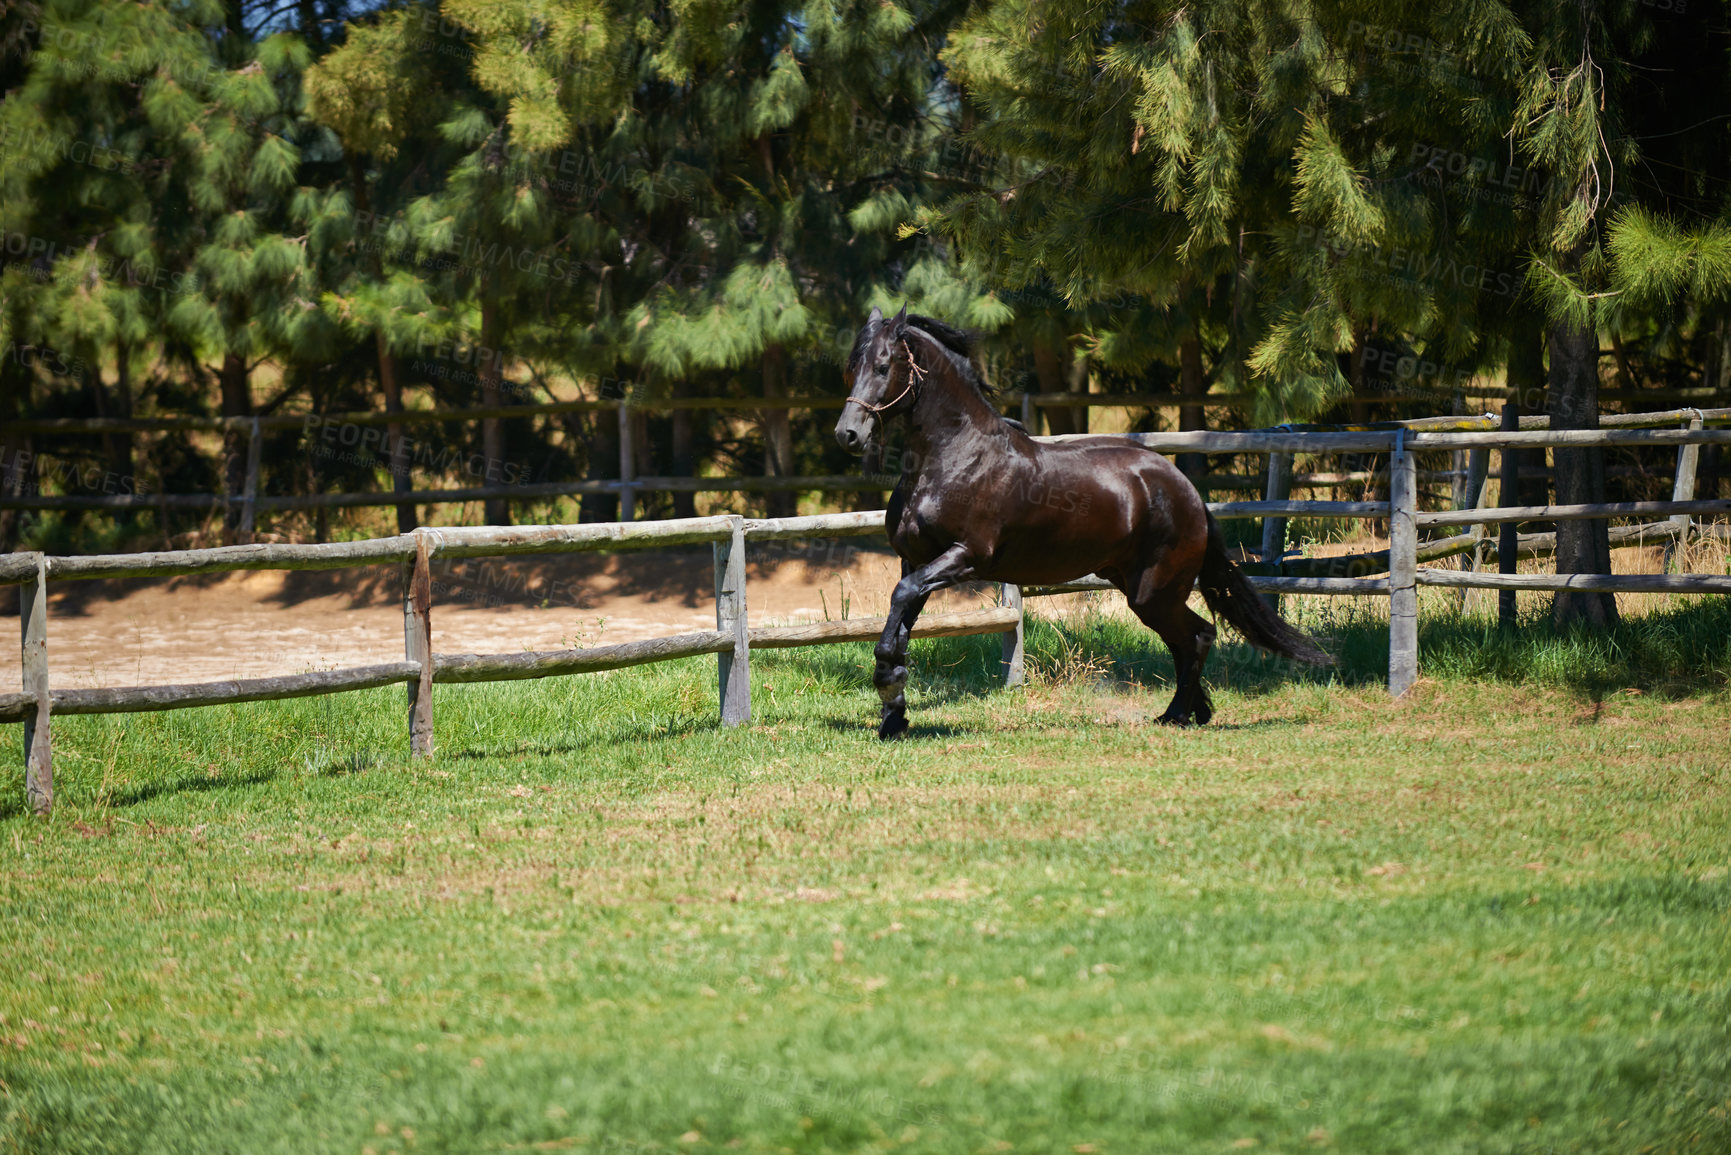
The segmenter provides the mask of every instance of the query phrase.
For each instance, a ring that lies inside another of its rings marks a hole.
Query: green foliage
[[[1637,206],[1620,213],[1611,223],[1607,244],[1611,262],[1613,284],[1635,302],[1649,306],[1669,305],[1685,299],[1702,305],[1721,305],[1731,298],[1731,222],[1713,221],[1697,227],[1681,225]]]
[[[410,133],[418,101],[425,99],[424,55],[413,48],[414,9],[384,13],[376,24],[351,26],[346,42],[307,70],[306,83],[308,116],[333,130],[348,151],[389,161],[396,157],[399,146]]]
[[[1599,327],[1702,376],[1731,314],[1731,73],[1713,26],[1724,6],[1450,0],[1445,3],[1011,0],[749,6],[555,0],[450,0],[379,7],[67,0],[0,17],[9,98],[0,107],[0,227],[36,248],[0,255],[0,326],[9,341],[68,346],[107,374],[93,390],[34,380],[24,410],[60,414],[99,400],[121,364],[162,366],[134,386],[142,411],[212,410],[215,361],[246,371],[252,404],[323,409],[376,406],[386,377],[429,403],[471,403],[488,385],[417,355],[430,341],[468,352],[491,342],[526,389],[594,397],[608,379],[662,394],[836,391],[842,352],[867,309],[912,304],[982,331],[990,370],[1013,388],[1170,390],[1195,365],[1200,389],[1250,393],[1256,423],[1317,417],[1340,403],[1366,350],[1385,349],[1460,373],[1493,371],[1548,318]],[[738,430],[677,418],[648,429],[656,469],[758,468]],[[605,477],[613,432],[585,417],[540,423],[512,453]],[[812,419],[796,418],[801,472],[846,470]],[[289,492],[323,484],[297,462],[268,463],[267,489]],[[341,480],[382,485],[378,468]]]

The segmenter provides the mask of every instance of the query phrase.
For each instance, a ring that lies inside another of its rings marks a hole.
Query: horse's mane
[[[919,329],[932,338],[948,353],[950,362],[960,376],[977,390],[983,398],[991,399],[995,391],[980,372],[974,360],[978,344],[977,335],[928,316],[910,314],[907,319],[909,325]]]
[[[974,362],[978,344],[976,335],[938,319],[924,315],[908,314],[905,323],[932,338],[942,349],[955,372],[966,382],[974,387],[983,398],[991,399],[994,393],[993,387],[985,380]],[[873,335],[870,325],[861,328],[849,358],[849,371],[853,372],[865,355],[866,349]]]

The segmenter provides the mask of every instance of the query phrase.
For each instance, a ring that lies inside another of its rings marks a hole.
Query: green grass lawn
[[[755,726],[725,733],[715,724],[714,661],[696,660],[608,675],[437,690],[437,758],[409,763],[401,690],[181,713],[56,720],[58,811],[47,824],[20,814],[16,756],[0,823],[0,1149],[26,1151],[286,1152],[675,1151],[1137,1152],[1141,1151],[1604,1152],[1731,1150],[1731,722],[1731,615],[1724,599],[1632,621],[1612,638],[1559,638],[1539,622],[1510,637],[1426,611],[1425,681],[1399,704],[1380,688],[1384,632],[1350,615],[1315,621],[1346,659],[1339,671],[1300,675],[1225,645],[1211,663],[1217,722],[1182,733],[1156,726],[1170,667],[1148,637],[1107,616],[1030,630],[1034,686],[993,690],[996,638],[917,643],[912,740],[878,744],[865,645],[755,657]]]

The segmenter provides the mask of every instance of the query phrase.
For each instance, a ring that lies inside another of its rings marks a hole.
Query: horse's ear
[[[892,335],[899,336],[906,324],[908,313],[907,305],[905,303],[892,322]]]
[[[880,307],[874,306],[868,318],[868,324],[877,324],[882,321],[883,317]]]

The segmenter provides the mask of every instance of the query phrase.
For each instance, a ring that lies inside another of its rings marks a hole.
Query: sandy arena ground
[[[257,677],[402,660],[403,638],[400,581],[392,566],[321,572],[250,572],[194,578],[54,583],[51,587],[49,647],[53,685],[62,688],[163,684]],[[568,555],[509,560],[481,559],[434,564],[434,649],[442,653],[494,653],[601,645],[715,627],[712,552],[705,547],[606,556]],[[882,545],[843,541],[771,543],[753,548],[747,584],[752,625],[794,624],[843,617],[881,616],[899,573],[899,560]],[[969,609],[991,604],[995,587],[979,585],[934,596],[929,611]],[[19,689],[19,665],[0,660],[0,692]],[[0,597],[0,616],[17,619],[17,597]]]

